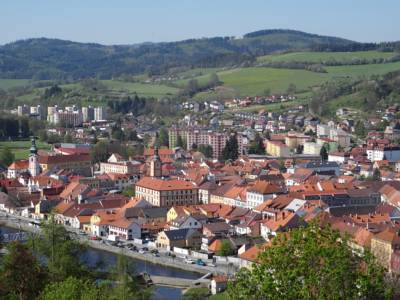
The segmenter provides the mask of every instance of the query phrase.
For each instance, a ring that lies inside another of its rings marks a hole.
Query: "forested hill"
[[[185,40],[177,42],[159,43],[150,43],[135,45],[121,45],[107,46],[90,43],[80,43],[62,40],[41,38],[23,40],[0,46],[0,78],[55,79],[78,79],[89,77],[109,78],[126,74],[138,74],[146,72],[152,74],[158,74],[165,73],[170,67],[189,66],[201,67],[240,66],[252,64],[257,56],[279,51],[311,50],[326,51],[351,51],[375,48],[379,45],[359,43],[344,39],[334,37],[322,36],[291,30],[264,30],[246,34],[243,38],[221,37]]]

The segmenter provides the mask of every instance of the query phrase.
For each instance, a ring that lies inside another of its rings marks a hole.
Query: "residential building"
[[[137,182],[135,187],[136,197],[144,199],[155,206],[170,207],[180,205],[191,205],[198,204],[198,188],[191,182],[178,179],[165,179],[153,177],[144,177]]]

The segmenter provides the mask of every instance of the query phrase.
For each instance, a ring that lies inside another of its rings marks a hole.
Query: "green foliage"
[[[181,147],[182,149],[186,149],[186,144],[185,144],[181,135],[179,135],[177,136],[176,147]]]
[[[372,255],[368,252],[361,255],[351,250],[347,238],[328,228],[322,228],[314,221],[306,228],[295,229],[288,233],[282,233],[272,240],[272,245],[266,248],[259,258],[260,264],[255,264],[251,270],[243,268],[235,275],[235,279],[229,283],[228,290],[231,299],[311,299],[390,299],[392,290],[384,278],[385,270],[377,264]]]
[[[46,283],[47,278],[45,270],[24,244],[13,242],[7,246],[8,252],[1,261],[0,270],[0,299],[17,299],[26,300],[35,299]]]
[[[328,152],[325,145],[321,147],[320,152],[321,160],[323,161],[327,161],[328,159]]]
[[[206,288],[189,288],[185,293],[182,298],[182,300],[202,300],[207,299],[209,294],[209,290]]]
[[[234,250],[231,244],[228,240],[223,240],[221,243],[220,249],[217,253],[218,256],[221,256],[225,257],[234,254]]]
[[[115,153],[119,154],[124,157],[127,157],[129,148],[124,147],[118,142],[111,142],[104,140],[100,140],[93,146],[90,153],[92,161],[92,162],[96,163],[107,160],[111,154]]]
[[[41,237],[36,239],[31,239],[29,243],[33,250],[48,259],[48,268],[52,281],[62,281],[69,277],[81,278],[90,275],[89,271],[81,262],[79,258],[81,253],[87,248],[78,242],[71,239],[64,226],[56,223],[52,215],[49,220],[43,224]]]
[[[129,197],[134,197],[135,195],[135,187],[133,186],[128,186],[130,187],[126,187],[122,192],[123,195]]]
[[[224,161],[231,160],[233,161],[237,159],[239,155],[238,141],[236,135],[231,135],[227,141],[225,146],[221,154],[221,159]]]
[[[342,46],[355,44],[347,40],[336,38],[311,35],[303,32],[277,30],[264,35],[250,36],[240,39],[233,39],[229,37],[217,37],[204,39],[193,39],[177,42],[136,45],[117,45],[107,46],[96,44],[86,44],[54,39],[28,39],[5,45],[0,47],[0,60],[4,62],[0,77],[46,79],[86,78],[95,76],[103,78],[146,73],[153,75],[164,73],[168,68],[192,65],[206,67],[211,67],[242,64],[246,62],[254,60],[254,56],[280,51],[286,51],[292,49],[309,49],[316,43],[320,44],[328,42]],[[31,61],[36,61],[33,66]],[[148,58],[151,52],[151,59]]]
[[[0,164],[5,165],[3,166],[8,166],[15,160],[15,156],[8,147],[5,147],[0,150]]]
[[[380,181],[381,179],[381,173],[379,169],[380,168],[375,168],[373,172],[372,180],[376,181]]]
[[[169,134],[166,128],[161,128],[159,132],[157,137],[157,141],[156,142],[159,147],[168,147],[169,145]]]
[[[206,158],[212,158],[213,154],[213,149],[211,145],[205,145],[201,144],[197,147],[197,151],[201,152]]]
[[[249,149],[249,154],[265,154],[265,148],[263,140],[258,132],[257,134],[256,132],[255,139],[252,141],[251,141]]]
[[[360,137],[363,138],[365,137],[367,133],[366,130],[365,125],[364,127],[364,122],[360,120],[355,124],[355,134]]]
[[[101,289],[96,287],[94,284],[89,281],[79,279],[72,277],[68,277],[63,281],[59,282],[55,282],[48,285],[46,287],[40,296],[39,300],[52,300],[56,299],[61,300],[104,300],[109,299],[107,294],[109,293],[105,288]]]

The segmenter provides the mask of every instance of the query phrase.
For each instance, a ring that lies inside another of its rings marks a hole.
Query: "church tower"
[[[37,148],[36,146],[35,137],[32,137],[32,142],[30,150],[29,159],[29,171],[32,177],[34,177],[40,174],[40,166],[38,160]]]
[[[153,177],[159,178],[162,177],[162,165],[158,152],[158,148],[156,145],[154,148],[154,154],[152,159],[150,163],[150,176]]]

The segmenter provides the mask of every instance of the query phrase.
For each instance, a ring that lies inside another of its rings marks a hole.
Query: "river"
[[[130,260],[134,263],[135,269],[138,273],[142,272],[146,272],[152,275],[165,276],[170,277],[190,279],[199,279],[202,275],[198,273],[176,269],[131,258],[126,258]],[[89,248],[83,256],[82,259],[90,266],[96,266],[98,262],[102,262],[103,268],[111,268],[116,264],[117,258],[116,254],[91,248]],[[182,294],[182,290],[178,288],[173,288],[156,286],[153,291],[152,300],[176,300],[181,299]],[[5,227],[0,227],[1,234],[17,232],[19,231],[16,229]]]

